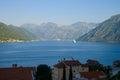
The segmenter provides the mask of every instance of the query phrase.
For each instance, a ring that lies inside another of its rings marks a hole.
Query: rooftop
[[[96,60],[88,59],[87,62],[88,65],[95,65],[102,66],[102,64],[101,64]]]
[[[81,63],[77,60],[64,60],[60,62],[59,63],[54,65],[54,67],[61,68],[65,67],[64,66],[64,65],[71,66],[81,65]]]
[[[100,71],[94,72],[96,71],[91,71],[93,72],[80,72],[80,76],[86,78],[91,79],[92,78],[96,78],[98,80],[107,80],[106,76],[105,76],[104,72]],[[102,76],[104,77],[101,77]]]
[[[11,68],[0,68],[0,80],[33,80],[32,71],[35,71],[35,67],[13,67]]]
[[[87,63],[100,63],[96,60],[89,59],[88,58]]]
[[[120,64],[120,60],[117,60],[112,63],[114,64]]]

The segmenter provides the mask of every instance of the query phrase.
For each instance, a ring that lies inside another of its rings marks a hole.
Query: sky
[[[0,22],[3,22],[7,24],[11,24],[19,26],[25,23],[29,23],[38,24],[38,25],[45,22],[52,22],[56,23],[60,25],[67,25],[72,24],[79,21],[84,22],[93,22],[97,23],[102,22],[112,16],[118,14],[120,14],[120,0],[0,0]]]

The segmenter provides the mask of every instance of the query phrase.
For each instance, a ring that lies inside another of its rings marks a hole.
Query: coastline
[[[0,43],[9,42],[31,42],[40,41],[38,40],[23,40],[13,39],[9,39],[7,40],[0,40]]]

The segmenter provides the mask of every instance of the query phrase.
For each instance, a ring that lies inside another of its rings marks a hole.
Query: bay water
[[[63,60],[63,58],[70,60],[71,58],[72,57],[77,60],[84,64],[89,59],[91,59],[98,60],[101,64],[106,65],[112,65],[113,61],[118,60],[120,60],[120,43],[109,43],[91,42],[80,42],[74,43],[71,41],[41,41],[37,42],[12,42],[0,43],[0,67],[11,67],[12,64],[18,64],[20,66],[36,66],[40,64],[46,64],[52,67],[53,67],[54,64],[58,63],[59,60]]]

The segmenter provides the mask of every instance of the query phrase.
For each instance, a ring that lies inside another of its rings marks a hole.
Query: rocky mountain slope
[[[120,14],[116,15],[113,16],[109,19],[103,22],[97,27],[86,34],[76,40],[81,41],[92,41],[107,42],[120,42]]]
[[[54,23],[49,22],[47,23],[42,23],[41,25],[29,24],[25,24],[20,27],[22,27],[26,29],[34,34],[38,37],[44,40],[44,39],[47,40],[71,40],[76,39],[80,36],[86,33],[92,29],[96,27],[96,24],[92,23],[78,22],[70,25],[64,26],[58,26],[58,25]]]

